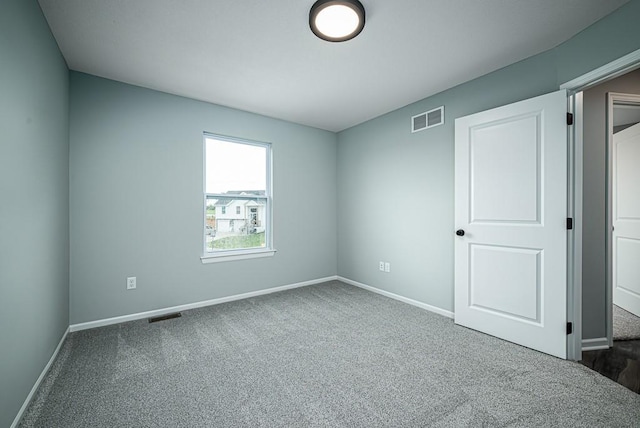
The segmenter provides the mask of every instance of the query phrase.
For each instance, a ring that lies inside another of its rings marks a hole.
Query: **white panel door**
[[[617,133],[613,136],[612,159],[613,166],[612,201],[613,227],[612,252],[613,300],[616,305],[640,317],[640,123]]]
[[[455,120],[455,222],[457,230],[455,240],[455,323],[565,359],[567,348],[566,324],[567,318],[567,157],[566,92],[562,90],[554,93],[460,118]]]

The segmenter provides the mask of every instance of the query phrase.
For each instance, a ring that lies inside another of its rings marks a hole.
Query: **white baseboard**
[[[51,366],[55,360],[70,330],[71,329],[67,328],[48,362],[42,371],[28,395],[10,427],[11,428],[16,428],[19,424],[27,408],[31,402],[35,394],[48,371]]]
[[[421,302],[396,294],[383,290],[361,283],[339,276],[336,279],[338,280],[357,287],[400,301],[420,308],[452,319],[454,318],[454,313],[425,303]]]
[[[339,279],[336,275],[323,278],[281,286],[219,298],[159,309],[138,313],[115,317],[70,325],[69,330],[73,332],[100,327],[159,316],[167,314],[215,305],[228,302],[235,301],[272,293],[311,285]]]
[[[582,339],[582,351],[589,351],[596,350],[609,349],[609,343],[607,337],[600,337],[602,338],[586,339]]]

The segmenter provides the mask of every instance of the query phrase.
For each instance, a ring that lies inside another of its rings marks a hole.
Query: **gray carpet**
[[[613,319],[613,340],[627,340],[640,339],[640,318],[629,312],[615,305],[614,304]]]
[[[151,324],[139,321],[70,334],[22,422],[23,427],[463,427],[468,426],[594,427],[599,426],[640,427],[640,396],[577,363],[564,361],[454,325],[451,320],[337,281],[185,312],[182,318]]]

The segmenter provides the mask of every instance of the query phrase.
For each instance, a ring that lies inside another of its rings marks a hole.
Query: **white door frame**
[[[569,97],[568,104],[568,111],[574,115],[574,123],[569,132],[569,176],[568,211],[574,220],[574,228],[573,233],[569,234],[568,275],[568,283],[567,310],[568,320],[573,320],[573,334],[568,336],[568,358],[574,360],[582,360],[582,351],[585,346],[582,339],[582,205],[583,183],[583,118],[582,91],[632,71],[640,67],[640,49],[639,49],[561,85],[559,89],[567,89]],[[612,338],[612,291],[609,271],[607,277],[606,307],[607,311],[606,318],[608,338]],[[610,214],[606,223],[610,227]],[[607,254],[610,252],[608,247]]]
[[[582,202],[583,146],[582,142],[583,136],[582,92],[574,94],[569,93],[568,106],[568,112],[574,116],[574,125],[568,127],[568,169],[567,216],[573,219],[573,229],[568,232],[567,255],[567,321],[572,322],[573,328],[572,334],[567,336],[567,359],[577,361],[582,360],[582,226]]]

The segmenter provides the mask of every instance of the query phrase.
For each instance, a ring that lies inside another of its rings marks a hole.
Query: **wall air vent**
[[[411,120],[411,128],[413,133],[426,129],[440,125],[444,124],[444,106],[439,107],[412,117]]]

